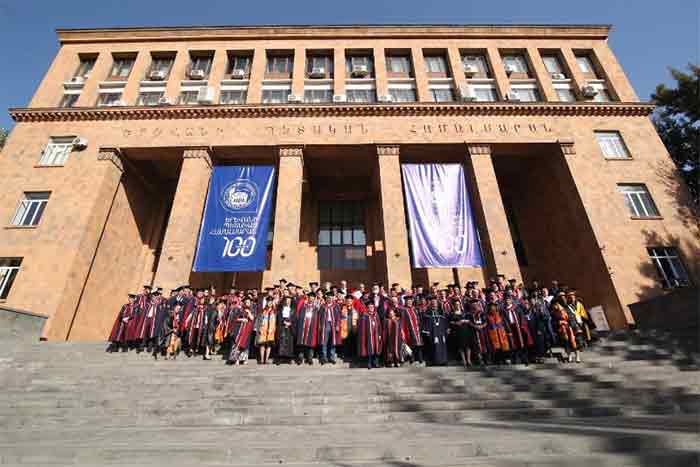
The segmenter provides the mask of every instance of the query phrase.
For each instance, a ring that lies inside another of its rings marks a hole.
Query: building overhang
[[[17,122],[72,121],[147,120],[156,119],[160,120],[235,118],[314,117],[348,117],[443,116],[572,116],[577,117],[600,116],[648,116],[655,108],[654,104],[633,102],[597,103],[511,103],[497,102],[493,103],[444,104],[422,103],[398,104],[310,104],[288,105],[215,105],[94,107],[68,108],[11,108],[8,113]]]

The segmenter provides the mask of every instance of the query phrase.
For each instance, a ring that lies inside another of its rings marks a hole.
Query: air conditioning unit
[[[508,76],[509,76],[517,71],[516,68],[511,65],[509,65],[505,67],[505,71]]]
[[[71,80],[72,83],[78,84],[82,84],[85,82],[85,78],[82,76],[74,76]]]
[[[72,145],[75,149],[80,150],[87,148],[88,144],[88,142],[86,138],[77,137],[72,141]]]
[[[588,85],[586,85],[581,88],[581,95],[585,98],[594,98],[598,93],[598,92],[594,86]]]
[[[468,101],[466,102],[474,101],[477,99],[476,95],[472,86],[466,85],[460,87],[460,96],[462,101]]]
[[[466,77],[469,78],[473,77],[479,71],[478,68],[473,65],[469,64],[465,64],[464,67],[464,72]]]
[[[289,95],[288,96],[287,101],[290,103],[302,103],[304,100],[303,96],[299,96],[291,94]]]
[[[368,67],[365,65],[354,65],[351,71],[351,75],[354,77],[364,77],[368,75],[369,71],[368,72]]]
[[[334,95],[333,98],[333,102],[337,103],[341,103],[346,102],[346,95],[342,95],[342,94],[340,95]]]
[[[205,74],[203,70],[195,69],[193,69],[189,71],[188,75],[190,79],[197,80],[201,80],[205,78]]]
[[[389,103],[393,102],[393,96],[389,95],[383,95],[378,97],[378,101],[384,103]]]
[[[162,70],[154,70],[149,73],[149,79],[152,80],[157,81],[161,81],[165,79],[166,77],[166,72]]]
[[[244,70],[238,69],[234,69],[231,73],[231,78],[236,79],[241,79],[245,78],[246,74]]]
[[[214,100],[214,88],[210,86],[203,86],[198,89],[197,102],[200,104],[212,104]]]
[[[562,73],[551,73],[551,75],[550,75],[553,80],[562,80],[566,79],[566,76]]]
[[[520,102],[520,98],[518,97],[516,93],[511,92],[506,94],[505,99],[506,101],[515,102]]]
[[[160,97],[158,101],[158,105],[170,105],[171,103],[170,99],[167,97]]]
[[[125,101],[121,100],[115,100],[117,101],[113,101],[110,105],[109,103],[110,106],[115,106],[117,107],[122,106],[126,106],[126,105]]]
[[[311,78],[324,78],[325,76],[325,69],[322,67],[315,67],[317,68],[313,68],[309,74],[310,79]]]

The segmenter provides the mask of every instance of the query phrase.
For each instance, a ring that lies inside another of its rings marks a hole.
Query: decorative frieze
[[[468,143],[467,146],[470,156],[483,155],[491,155],[492,151],[492,147],[490,144],[476,143]]]
[[[279,157],[303,157],[303,145],[286,145],[279,147]]]
[[[378,156],[394,156],[398,157],[400,153],[400,145],[377,145],[376,147]]]

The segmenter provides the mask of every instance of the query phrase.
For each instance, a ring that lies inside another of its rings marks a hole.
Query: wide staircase
[[[699,466],[700,372],[695,354],[683,351],[663,336],[628,334],[608,337],[583,354],[584,364],[561,364],[554,361],[539,365],[464,370],[458,366],[437,368],[411,367],[369,370],[341,364],[334,366],[258,366],[228,367],[220,360],[205,361],[182,356],[175,361],[155,361],[145,353],[107,354],[103,344],[65,343],[19,344],[0,343],[0,465],[142,465],[165,466],[229,465],[364,466],[615,466]]]

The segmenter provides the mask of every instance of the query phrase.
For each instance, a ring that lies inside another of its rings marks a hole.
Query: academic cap
[[[392,283],[391,286],[392,288],[397,287],[399,287],[399,284],[397,283]]]
[[[311,282],[310,281],[309,286],[318,286],[318,282]]]
[[[405,300],[412,300],[415,298],[411,295],[404,295],[403,298]]]
[[[309,297],[314,297],[317,295],[313,292],[308,292],[306,295]]]
[[[439,284],[439,282],[433,282],[432,286],[433,285],[435,287],[437,287]]]
[[[128,296],[130,298],[136,298],[137,296],[137,294],[131,293],[129,293]]]
[[[346,296],[345,294],[345,299],[354,299],[355,297],[351,294],[347,294]]]
[[[266,291],[274,290],[274,288],[272,287],[267,287],[263,289]]]
[[[148,285],[143,285],[143,288],[151,290],[149,289],[152,289],[152,286]]]
[[[279,281],[280,283],[283,282],[287,283],[287,280],[285,279],[280,279]]]

